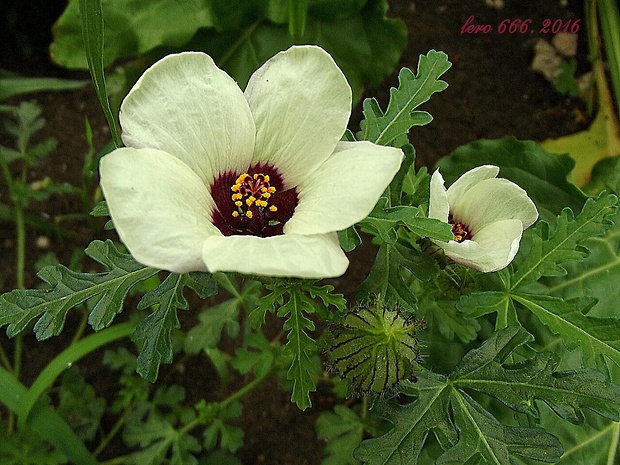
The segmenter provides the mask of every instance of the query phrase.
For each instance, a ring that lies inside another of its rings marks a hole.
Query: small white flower
[[[341,142],[351,111],[351,88],[332,58],[317,46],[298,46],[277,54],[252,75],[245,92],[204,53],[188,52],[167,56],[146,71],[122,103],[120,115],[123,141],[127,147],[115,150],[100,161],[101,185],[117,232],[135,259],[143,264],[180,273],[191,271],[234,271],[251,274],[312,278],[340,276],[349,264],[339,245],[337,233],[366,217],[401,165],[403,154],[399,149],[374,145],[368,142]]]
[[[512,261],[518,250],[523,230],[532,225],[538,219],[538,213],[534,204],[525,191],[512,182],[502,178],[496,178],[500,168],[490,165],[485,165],[473,169],[465,173],[446,190],[444,186],[444,181],[438,169],[432,176],[430,186],[429,217],[450,223],[453,227],[454,240],[447,242],[435,241],[443,249],[447,257],[456,262],[483,272],[492,272],[504,268]]]

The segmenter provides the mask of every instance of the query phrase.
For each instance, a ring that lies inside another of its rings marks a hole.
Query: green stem
[[[17,289],[25,289],[24,274],[25,276],[25,251],[26,247],[25,242],[25,231],[24,212],[21,207],[17,206],[15,210],[16,220],[17,246],[17,266],[16,273]]]
[[[82,317],[80,321],[80,323],[74,335],[70,344],[70,346],[71,346],[77,343],[81,338],[86,327],[88,319],[89,314],[86,310],[82,312]]]
[[[137,322],[128,322],[109,327],[97,333],[91,335],[83,339],[66,349],[55,357],[38,376],[24,397],[18,412],[19,419],[18,424],[21,431],[25,427],[30,412],[36,402],[43,394],[54,382],[61,373],[82,357],[115,340],[129,336],[134,332]]]
[[[267,380],[274,374],[277,372],[277,367],[274,363],[269,370],[268,370],[262,375],[256,378],[241,388],[219,403],[218,409],[221,410],[231,403],[241,399],[247,395]],[[190,431],[194,428],[203,424],[204,422],[202,419],[198,418],[189,423],[179,430],[180,435]]]
[[[102,440],[98,446],[93,453],[96,458],[105,448],[121,429],[125,422],[126,417],[129,411],[127,407],[121,416],[114,425],[110,431]],[[107,461],[103,463],[108,463]]]

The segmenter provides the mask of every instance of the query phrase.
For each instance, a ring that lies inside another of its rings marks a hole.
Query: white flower
[[[328,54],[316,46],[298,46],[274,56],[252,75],[245,92],[204,53],[190,52],[167,56],[146,71],[122,103],[120,115],[123,141],[127,147],[115,150],[100,161],[101,185],[118,234],[136,260],[143,264],[180,273],[192,271],[234,271],[251,274],[312,278],[340,276],[349,264],[339,245],[337,233],[366,217],[401,165],[403,154],[399,149],[374,145],[368,142],[340,142],[351,112],[351,89],[339,68]]]
[[[502,178],[496,178],[500,168],[490,165],[485,165],[473,169],[465,173],[446,190],[444,186],[444,181],[438,169],[432,176],[430,186],[429,217],[453,224],[454,240],[447,242],[435,241],[443,249],[447,257],[456,262],[484,272],[496,271],[506,267],[513,259],[518,250],[523,230],[533,224],[538,217],[537,209],[525,191],[512,182]]]

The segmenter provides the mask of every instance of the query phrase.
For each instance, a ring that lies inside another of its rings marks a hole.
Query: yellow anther
[[[266,190],[270,193],[274,193],[276,192],[276,188],[272,186],[271,186]]]
[[[240,207],[244,204],[240,201],[236,201],[235,204],[237,207]]]
[[[245,214],[245,216],[251,219],[253,215],[252,211],[248,210]]]
[[[232,216],[236,218],[237,216],[238,218],[239,214],[237,211],[233,211],[232,214]]]
[[[232,200],[238,200],[242,199],[243,195],[239,193],[237,193],[232,195]]]
[[[273,205],[272,204],[269,208],[270,211],[273,212],[277,211],[277,207]]]
[[[261,207],[265,207],[267,206],[267,202],[262,200],[256,200],[256,202],[255,202],[257,206]]]
[[[252,206],[256,200],[256,198],[252,196],[250,196],[250,197],[246,199],[246,203],[248,206]]]
[[[253,179],[257,179],[258,178],[258,174],[254,174],[253,177]]]
[[[265,192],[261,194],[262,198],[263,198],[267,199],[271,197],[271,194],[267,192]]]
[[[264,178],[265,182],[269,182],[270,181],[270,177],[269,175],[265,175]]]
[[[263,193],[267,192],[267,188],[266,187],[262,187],[261,189],[261,193]]]
[[[235,192],[239,191],[240,185],[236,183],[237,184],[232,185],[231,188],[232,191]]]

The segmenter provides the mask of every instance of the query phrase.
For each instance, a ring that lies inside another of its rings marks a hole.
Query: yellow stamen
[[[237,216],[238,218],[239,214],[237,211],[233,211],[232,214],[232,216],[236,218]]]
[[[245,214],[245,216],[251,219],[253,215],[252,211],[250,210],[248,210]]]
[[[269,208],[270,211],[273,212],[277,211],[277,207],[273,205],[272,204]]]
[[[237,207],[240,207],[244,204],[240,201],[236,201],[235,204]]]

